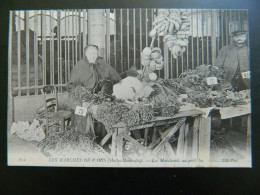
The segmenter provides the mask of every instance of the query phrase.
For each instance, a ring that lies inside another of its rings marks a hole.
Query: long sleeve
[[[111,67],[110,70],[109,74],[110,76],[110,80],[114,81],[116,83],[120,81],[121,79],[120,75],[109,65]]]
[[[219,67],[219,68],[223,69],[223,67],[227,53],[227,46],[224,46],[219,52],[219,53],[215,61],[215,64],[214,65]]]

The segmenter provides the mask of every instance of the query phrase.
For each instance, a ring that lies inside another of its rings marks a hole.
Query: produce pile
[[[149,36],[154,37],[157,35],[160,36],[164,36],[164,37],[163,41],[166,43],[174,58],[176,58],[181,55],[185,51],[187,46],[188,46],[188,38],[190,35],[190,27],[191,19],[190,14],[192,13],[188,10],[164,9],[159,9],[158,11],[158,15],[154,20],[153,25],[153,29],[150,31]]]
[[[151,105],[143,104],[137,104],[134,106],[126,105],[125,103],[105,102],[100,104],[99,104],[94,115],[97,120],[103,123],[108,131],[111,130],[112,126],[120,122],[124,122],[127,126],[131,126],[144,124],[149,121],[153,119],[154,115],[153,109]]]
[[[186,89],[179,81],[178,82],[176,78],[175,80],[173,79],[159,79],[156,81],[159,85],[160,84],[165,87],[167,87],[174,91],[175,93],[179,95],[180,94],[186,94]]]
[[[177,99],[178,99],[178,93],[176,93],[176,91],[173,87],[169,87],[165,84],[161,84],[158,82],[159,83],[155,83],[152,87],[154,90],[154,91],[147,100],[150,102],[154,109],[154,111],[157,117],[158,116],[169,117],[174,115],[178,112],[180,108],[180,104]]]
[[[74,129],[67,129],[67,130],[63,132],[59,131],[58,132],[56,128],[51,128],[48,134],[45,139],[40,142],[38,146],[39,146],[40,150],[44,155],[49,157],[54,156],[66,156],[93,155],[104,155],[106,151],[101,151],[99,146],[95,144],[93,140],[91,140],[89,136],[81,131],[77,131]]]
[[[181,86],[191,89],[187,93],[188,97],[187,102],[194,103],[196,106],[204,108],[213,106],[222,107],[226,107],[230,106],[246,104],[246,99],[247,95],[243,94],[240,92],[234,92],[231,84],[227,81],[221,78],[223,74],[223,70],[222,70],[215,66],[209,65],[202,65],[193,70],[188,70],[184,72],[180,75],[180,81]],[[208,85],[206,79],[209,77],[217,77],[218,84]]]
[[[97,94],[95,94],[91,93],[91,91],[82,86],[78,85],[75,85],[71,88],[70,93],[70,105],[71,109],[75,109],[77,105],[78,106],[83,106],[81,105],[85,102],[89,102],[92,103],[99,104],[103,102],[109,101],[110,99],[103,93],[101,91]]]

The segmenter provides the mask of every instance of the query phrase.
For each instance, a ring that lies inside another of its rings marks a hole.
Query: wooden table
[[[246,119],[247,125],[246,123],[247,129],[247,151],[251,151],[251,103],[249,103],[245,105],[240,105],[228,107],[218,108],[220,107],[214,108],[214,110],[218,110],[220,113],[220,118],[223,119],[231,119],[235,117],[239,117],[246,116],[247,120]]]
[[[157,117],[145,124],[136,126],[128,127],[123,123],[119,123],[113,126],[113,130],[110,131],[103,139],[100,144],[102,146],[112,137],[111,155],[118,158],[122,158],[123,152],[123,139],[124,139],[130,142],[136,147],[142,151],[149,154],[149,153],[154,154],[158,153],[162,147],[165,147],[168,154],[175,158],[181,158],[179,159],[187,158],[187,153],[190,149],[192,159],[198,159],[209,160],[210,133],[211,123],[210,117],[206,118],[201,117],[203,111],[193,110],[181,112],[172,117]],[[129,131],[145,129],[145,138],[148,134],[148,127],[154,127],[155,131],[158,126],[166,125],[167,124],[173,124],[170,128],[163,132],[159,131],[160,137],[155,140],[151,143],[149,147],[145,144],[145,147],[137,141],[128,134]],[[169,142],[170,138],[179,130],[178,144],[176,154],[173,150]],[[189,148],[187,137],[188,133],[192,134],[192,146],[193,147]],[[192,125],[187,122],[187,118],[194,118],[194,121]],[[151,144],[156,148],[152,149]]]

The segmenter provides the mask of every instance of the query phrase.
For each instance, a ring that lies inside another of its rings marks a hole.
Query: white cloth
[[[40,121],[35,119],[34,120],[32,124],[29,124],[28,120],[27,122],[19,121],[16,124],[15,121],[12,125],[11,130],[10,129],[11,134],[15,134],[22,139],[29,141],[40,141],[44,139],[45,138],[45,134],[43,128],[43,124],[40,124]]]

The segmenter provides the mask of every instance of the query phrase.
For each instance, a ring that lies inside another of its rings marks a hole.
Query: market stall
[[[33,122],[17,122],[12,125],[10,133],[29,141],[33,140],[38,142],[37,147],[42,154],[47,157],[102,157],[116,159],[136,158],[147,159],[155,159],[194,160],[194,162],[211,162],[212,139],[214,119],[213,112],[217,111],[219,115],[219,120],[228,119],[236,117],[247,116],[247,152],[250,152],[250,132],[251,128],[250,113],[250,89],[236,91],[230,81],[224,78],[225,71],[219,66],[214,65],[213,59],[216,55],[215,34],[212,34],[212,40],[211,56],[208,47],[205,56],[202,49],[201,61],[199,53],[198,32],[197,33],[197,47],[196,66],[194,66],[193,24],[194,22],[193,11],[177,9],[158,9],[152,17],[152,22],[150,32],[146,29],[146,46],[140,44],[139,64],[130,68],[128,60],[127,71],[121,72],[122,79],[118,82],[111,79],[100,77],[93,72],[94,88],[90,89],[78,80],[71,83],[57,84],[50,82],[54,89],[61,93],[55,97],[65,96],[64,90],[69,97],[64,98],[61,106],[56,99],[56,108],[50,111],[47,102],[51,104],[52,100],[45,100],[46,104],[37,109]],[[46,115],[54,114],[60,110],[69,112],[69,116],[56,121]],[[220,126],[213,130],[219,134],[221,131]],[[182,71],[178,70],[180,62],[182,58]],[[176,60],[176,64],[169,65],[170,60]],[[37,88],[37,96],[40,89],[44,89],[45,85]],[[214,24],[215,14],[212,14],[212,27]],[[121,39],[121,54],[123,49],[123,39]],[[246,80],[251,77],[247,70]],[[124,67],[123,56],[121,62],[120,66]],[[208,58],[212,58],[212,65],[209,64]],[[100,11],[99,16],[102,21],[103,15]],[[82,70],[81,74],[85,79],[86,75]],[[176,73],[176,78],[172,78],[173,72]],[[183,62],[188,63],[185,70]],[[105,45],[102,43],[102,55]],[[95,63],[90,63],[93,69]],[[143,33],[140,32],[140,40]],[[59,122],[62,121],[61,128]],[[140,11],[140,19],[142,15]],[[115,66],[117,62],[115,58]]]

